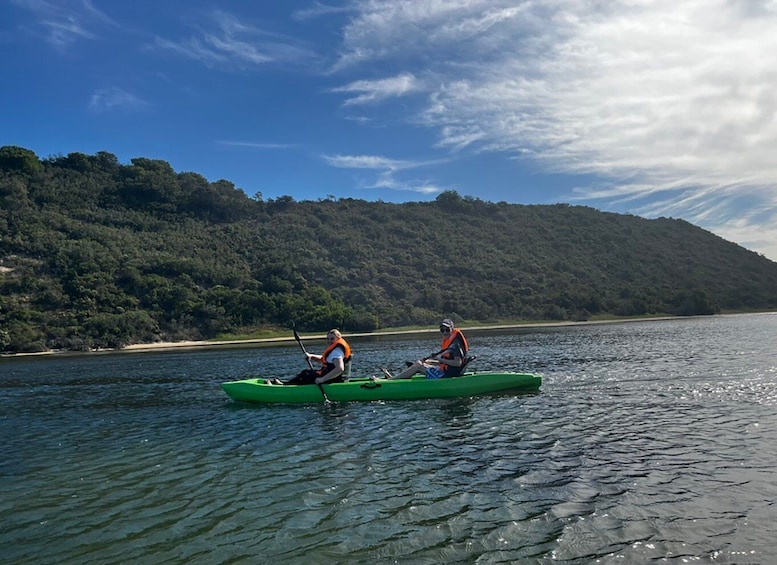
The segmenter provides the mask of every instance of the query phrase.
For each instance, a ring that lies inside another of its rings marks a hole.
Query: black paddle
[[[293,327],[293,334],[295,339],[299,345],[302,351],[305,355],[307,363],[312,371],[313,370],[313,366],[311,361],[298,333],[294,324]],[[317,387],[318,386],[326,403],[330,402],[323,388],[323,385],[317,383]]]
[[[423,359],[425,360],[432,359],[448,350],[446,349],[448,348],[444,349],[441,349],[441,350],[431,354],[428,356]]]

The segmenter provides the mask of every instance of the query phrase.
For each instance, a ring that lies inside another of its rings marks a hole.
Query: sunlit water
[[[0,360],[0,562],[4,564],[157,563],[429,563],[777,563],[777,313],[583,326],[469,335],[478,370],[503,369],[542,373],[545,381],[540,393],[445,400],[293,406],[249,406],[232,403],[220,389],[220,382],[259,374],[286,377],[305,367],[299,347],[286,347]],[[354,341],[356,374],[372,374],[436,350],[436,337],[388,341]]]

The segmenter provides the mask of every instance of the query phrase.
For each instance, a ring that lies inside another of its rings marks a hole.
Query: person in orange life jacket
[[[321,355],[306,353],[308,358],[321,364],[321,370],[306,369],[290,380],[285,382],[275,379],[267,384],[284,384],[291,385],[314,384],[325,384],[344,381],[350,375],[352,355],[350,346],[342,336],[340,331],[332,328],[327,335],[327,347]]]
[[[440,330],[443,335],[441,352],[432,357],[416,361],[398,375],[394,376],[386,369],[381,369],[387,378],[405,379],[420,373],[425,373],[428,379],[448,378],[458,376],[462,373],[463,367],[468,351],[468,343],[463,333],[454,327],[454,321],[445,318],[440,325]]]

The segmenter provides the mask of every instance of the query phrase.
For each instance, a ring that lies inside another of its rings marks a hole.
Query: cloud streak
[[[226,146],[259,149],[265,149],[276,150],[291,149],[296,147],[296,145],[292,144],[257,142],[244,142],[238,141],[218,140],[217,144]]]
[[[99,112],[118,110],[136,110],[148,106],[148,102],[125,90],[117,87],[109,87],[96,91],[90,98],[89,107],[92,111]]]
[[[103,12],[96,8],[90,0],[54,2],[50,2],[43,0],[11,0],[11,3],[31,12],[36,20],[36,24],[44,30],[43,35],[46,41],[59,49],[64,49],[76,41],[85,39],[94,40],[99,36],[97,31],[107,26],[116,26],[115,22]]]
[[[344,29],[343,49],[337,69],[353,72],[377,61],[398,67],[397,77],[414,77],[424,71],[429,97],[415,118],[438,133],[438,147],[454,151],[501,152],[537,163],[550,172],[595,175],[606,180],[596,186],[580,186],[570,197],[617,209],[627,203],[629,211],[643,215],[673,213],[721,234],[765,249],[760,233],[765,217],[774,223],[777,213],[749,214],[747,208],[777,210],[773,156],[777,141],[777,73],[772,54],[777,51],[777,3],[771,0],[740,2],[724,0],[579,2],[571,0],[517,3],[513,0],[428,1],[356,1],[357,12]],[[376,103],[409,91],[375,81],[354,81],[337,91],[346,95],[345,105]],[[768,251],[777,259],[777,242]]]
[[[333,88],[331,92],[353,94],[357,95],[345,100],[344,106],[357,105],[380,102],[390,98],[404,96],[423,89],[420,81],[412,74],[406,72],[396,76],[377,80],[361,80],[353,82],[345,86]]]
[[[427,179],[403,179],[398,176],[403,171],[435,165],[444,161],[438,160],[417,161],[411,160],[400,160],[374,155],[339,155],[322,155],[323,160],[332,167],[358,170],[371,171],[375,174],[371,177],[358,179],[359,186],[364,189],[382,189],[417,192],[424,194],[435,194],[448,189]]]
[[[295,11],[292,16],[294,19],[302,21],[312,19],[344,13],[352,11],[352,8],[348,6],[334,6],[317,2],[312,7]]]
[[[197,30],[195,34],[188,38],[175,40],[160,37],[156,37],[154,41],[155,46],[199,62],[210,68],[238,69],[271,64],[303,64],[315,62],[319,58],[315,52],[300,42],[279,34],[265,31],[242,22],[230,14],[220,11],[214,11],[208,23],[210,30]]]

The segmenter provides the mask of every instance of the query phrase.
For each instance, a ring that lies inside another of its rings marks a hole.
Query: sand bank
[[[238,340],[181,341],[132,344],[120,349],[103,349],[89,352],[51,351],[32,353],[2,354],[2,357],[14,357],[63,354],[78,355],[97,353],[123,353],[178,350],[190,350],[206,348],[234,348],[252,346],[262,346],[287,345],[294,342],[293,336],[279,337]],[[664,319],[677,319],[673,317],[567,322],[545,322],[521,324],[510,324],[479,326],[464,326],[459,329],[470,335],[476,335],[482,333],[528,329],[545,328],[613,323],[620,323]],[[427,335],[434,336],[438,334],[437,328],[426,329],[383,331],[364,333],[346,333],[345,336],[351,338],[388,338],[402,336],[422,336]],[[300,336],[306,342],[324,342],[326,333]]]

